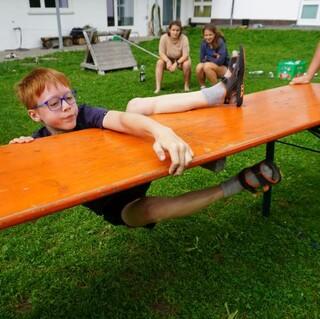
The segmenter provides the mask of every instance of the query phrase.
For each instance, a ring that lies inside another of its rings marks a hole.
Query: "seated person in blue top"
[[[223,78],[227,72],[227,68],[229,61],[228,53],[225,41],[223,36],[221,32],[217,29],[215,25],[211,24],[206,24],[203,29],[203,40],[201,44],[200,51],[200,63],[196,67],[196,74],[201,88],[204,88],[205,86],[206,79],[213,85],[217,83],[219,78]]]
[[[169,174],[180,175],[193,159],[193,153],[190,146],[186,143],[169,128],[144,115],[110,110],[103,108],[92,107],[84,104],[78,106],[74,92],[67,77],[56,70],[44,68],[37,68],[23,78],[17,86],[17,93],[20,100],[26,107],[29,117],[43,126],[31,136],[13,139],[10,143],[34,143],[34,139],[90,128],[108,129],[128,134],[136,135],[143,138],[148,136],[154,139],[153,149],[160,160],[164,160],[167,152],[171,159],[171,164],[169,170]],[[174,197],[147,196],[146,193],[151,183],[144,184],[88,202],[84,203],[85,206],[114,225],[122,225],[130,227],[138,227],[143,226],[149,228],[160,221],[189,215],[196,212],[221,198],[233,195],[245,189],[254,192],[260,188],[267,190],[270,186],[279,182],[281,177],[278,168],[271,162],[262,161],[252,167],[246,168],[237,175],[217,186],[212,186],[208,188],[190,192]],[[206,103],[206,97],[197,96],[198,103]],[[228,88],[235,81],[230,79]],[[179,100],[187,100],[182,95]],[[109,150],[100,150],[104,153]],[[161,100],[161,96],[156,97]]]

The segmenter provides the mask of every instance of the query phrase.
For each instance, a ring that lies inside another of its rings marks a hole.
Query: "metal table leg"
[[[264,217],[268,217],[270,214],[271,201],[272,193],[272,188],[271,185],[268,191],[264,193],[263,200],[263,206],[262,213]],[[266,160],[274,161],[275,144],[275,141],[273,141],[266,144]]]

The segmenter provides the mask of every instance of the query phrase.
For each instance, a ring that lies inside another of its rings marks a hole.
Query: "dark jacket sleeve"
[[[202,63],[206,62],[206,58],[205,54],[206,50],[206,45],[204,41],[202,41],[200,48],[200,62]]]
[[[215,51],[218,57],[208,57],[207,60],[216,64],[220,66],[222,65],[226,65],[227,64],[226,61],[228,60],[228,56],[227,49],[225,42],[221,37],[218,42],[218,47]]]
[[[216,58],[216,62],[214,62],[218,65],[224,65],[226,60],[227,60],[228,53],[227,52],[227,48],[225,42],[221,37],[218,42],[219,45],[216,51],[219,56],[220,57]]]

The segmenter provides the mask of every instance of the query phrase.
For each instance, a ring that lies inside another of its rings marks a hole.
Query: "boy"
[[[38,138],[93,127],[103,128],[141,136],[151,136],[155,138],[154,149],[160,160],[165,158],[165,150],[169,152],[172,162],[169,169],[169,174],[180,175],[183,170],[191,162],[193,155],[191,148],[170,129],[145,116],[138,114],[134,114],[90,107],[86,105],[77,106],[75,94],[70,88],[70,84],[65,75],[55,70],[44,68],[39,68],[34,70],[17,84],[17,93],[22,103],[26,106],[31,119],[44,125],[41,129],[34,133],[32,137],[22,137],[12,140],[11,143],[17,143],[32,142],[34,138]],[[83,204],[115,225],[125,225],[129,227],[153,227],[155,223],[166,219],[190,215],[220,198],[232,195],[239,192],[245,188],[253,192],[261,187],[265,190],[279,182],[281,177],[278,169],[274,164],[263,161],[250,168],[244,169],[239,175],[234,177],[218,186],[187,193],[173,198],[145,197],[149,184],[142,185]]]

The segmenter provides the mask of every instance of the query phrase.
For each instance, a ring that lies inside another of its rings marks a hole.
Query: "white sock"
[[[226,89],[224,84],[220,82],[211,87],[202,89],[201,91],[207,101],[209,106],[213,106],[219,104],[221,104],[225,101],[224,100],[226,93]]]

